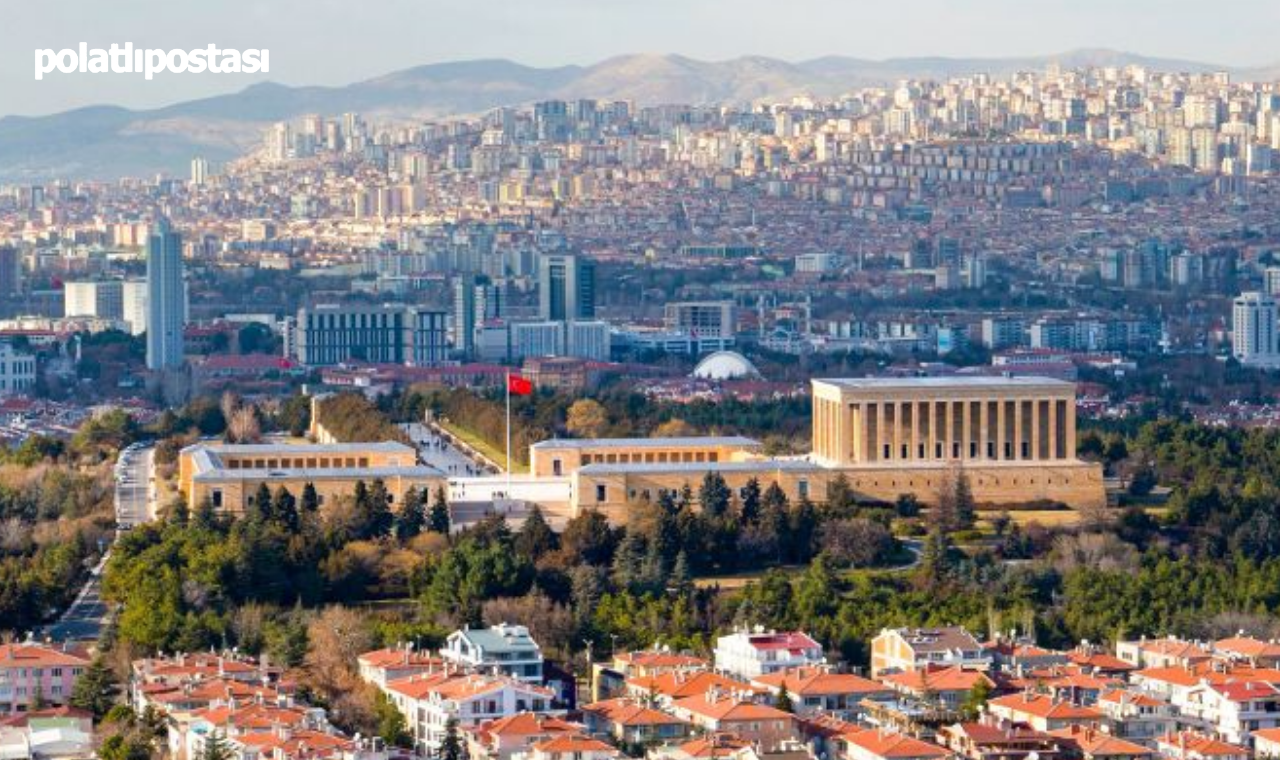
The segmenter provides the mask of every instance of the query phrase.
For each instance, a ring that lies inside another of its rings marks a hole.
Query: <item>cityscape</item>
[[[269,40],[282,81],[155,78],[102,79],[98,94],[68,69],[31,90],[0,76],[13,104],[0,104],[0,760],[1248,760],[1280,757],[1280,71],[1250,28],[1227,57],[1205,8],[1124,30],[1119,19],[1089,45],[1051,54],[1096,8],[1046,9],[1036,54],[1017,53],[997,27],[957,48],[969,25],[944,10],[882,59],[790,37],[791,17],[770,21],[758,0],[714,21],[691,3],[684,29],[638,22],[648,12],[549,0],[543,14],[582,22],[573,36],[513,7],[432,12],[469,19],[440,50],[474,49],[465,61],[426,51],[414,69],[352,16],[346,79],[334,78],[334,50],[302,61],[297,39]],[[481,57],[523,23],[538,46],[530,64]],[[262,25],[315,26],[279,4],[237,1]],[[857,13],[828,0],[802,0],[841,24]],[[154,17],[156,32],[205,17],[186,10]],[[1238,13],[1264,29],[1275,13],[1243,0]],[[994,0],[963,0],[979,20],[1000,19]],[[427,11],[372,3],[405,26]],[[589,65],[611,23],[621,49]],[[1096,46],[1116,39],[1164,58]],[[884,51],[858,27],[848,44]],[[98,18],[77,0],[76,25]]]

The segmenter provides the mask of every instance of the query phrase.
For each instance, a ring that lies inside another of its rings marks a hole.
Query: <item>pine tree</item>
[[[962,467],[956,474],[954,487],[955,493],[955,516],[958,529],[964,530],[971,529],[976,521],[976,507],[969,479]]]
[[[364,513],[365,517],[364,538],[380,538],[390,535],[394,523],[394,516],[390,508],[391,497],[387,490],[384,482],[380,479],[375,479],[368,491],[367,509]]]
[[[437,486],[427,520],[427,530],[447,536],[450,531],[451,525],[449,509],[445,492],[443,486]]]
[[[259,522],[266,522],[272,520],[272,499],[269,487],[264,483],[260,483],[255,493],[250,499],[247,517],[250,521]]]
[[[968,720],[977,720],[991,695],[991,686],[984,677],[976,681],[969,691],[962,705],[961,710]]]
[[[620,589],[631,589],[642,582],[646,555],[644,543],[639,534],[633,531],[628,531],[616,550],[612,566],[612,578],[615,585]]]
[[[76,681],[69,701],[70,705],[91,712],[97,720],[101,720],[116,702],[119,686],[117,678],[100,654],[92,660],[90,665]]]
[[[319,496],[313,483],[308,482],[303,488],[301,500],[301,510],[304,515],[309,514],[313,515],[319,511]]]
[[[779,710],[788,713],[794,713],[794,706],[793,701],[788,691],[785,678],[780,685],[780,691],[775,700],[774,707]]]
[[[235,754],[222,732],[213,729],[206,736],[205,741],[198,754],[197,760],[233,760]]]
[[[441,760],[464,760],[464,749],[459,736],[458,722],[455,718],[451,718],[446,722],[445,735],[441,744],[439,756]]]
[[[540,508],[535,504],[531,508],[524,522],[521,526],[515,537],[514,545],[517,552],[531,560],[535,561],[545,554],[558,548],[558,536],[547,522]]]
[[[925,583],[930,586],[935,586],[944,583],[950,576],[952,568],[950,555],[951,543],[946,533],[939,527],[935,526],[928,535],[922,547],[918,576]]]
[[[296,498],[284,486],[280,486],[274,495],[272,508],[273,518],[291,532],[297,532],[299,525],[299,517]]]
[[[714,518],[718,518],[727,512],[732,494],[723,477],[716,471],[706,473],[699,491],[699,503],[704,515]]]
[[[761,513],[761,502],[762,494],[758,478],[753,477],[748,480],[743,489],[741,507],[741,517],[744,525],[755,525],[759,522]]]
[[[406,492],[403,503],[395,521],[395,535],[399,541],[408,541],[421,533],[426,523],[426,518],[422,492],[416,488],[412,487]]]
[[[668,587],[677,594],[683,596],[693,590],[692,578],[687,555],[684,551],[680,551],[677,556],[668,581]]]

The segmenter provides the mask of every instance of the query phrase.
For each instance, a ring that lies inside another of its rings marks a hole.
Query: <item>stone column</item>
[[[1048,404],[1049,414],[1049,440],[1050,444],[1049,459],[1059,459],[1059,454],[1060,434],[1064,432],[1059,430],[1058,421],[1058,400],[1055,398],[1050,400]]]
[[[1038,460],[1040,456],[1040,407],[1038,399],[1033,398],[1031,401],[1031,424],[1030,447],[1030,459],[1034,460]]]
[[[962,430],[960,451],[962,460],[966,460],[970,458],[971,446],[973,435],[972,402],[968,399],[964,399],[961,403],[963,404],[962,411]]]
[[[996,459],[1001,460],[1006,459],[1005,453],[1007,418],[1006,414],[1007,400],[1002,398],[997,403],[997,427],[995,439],[996,443]]]
[[[914,460],[919,458],[919,446],[921,442],[921,411],[925,406],[917,400],[910,401],[911,417],[911,440],[909,456],[908,458]]]
[[[874,461],[880,461],[883,457],[883,444],[886,439],[885,432],[886,417],[885,410],[885,403],[881,400],[876,402],[877,416],[877,423],[875,439],[873,443]]]
[[[1074,395],[1065,399],[1066,437],[1066,458],[1073,459],[1076,457],[1077,444],[1076,416],[1076,409]]]

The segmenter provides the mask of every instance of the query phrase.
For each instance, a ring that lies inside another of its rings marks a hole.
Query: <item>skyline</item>
[[[15,22],[0,31],[0,91],[6,92],[0,115],[38,116],[97,104],[142,109],[236,91],[263,80],[292,85],[339,86],[428,63],[500,58],[538,67],[586,65],[620,55],[645,53],[682,55],[703,60],[725,60],[753,54],[797,62],[832,55],[878,60],[915,57],[1008,58],[1053,55],[1081,48],[1104,48],[1150,57],[1179,59],[1236,68],[1275,65],[1280,53],[1270,53],[1268,30],[1280,21],[1280,6],[1252,0],[1233,3],[1231,11],[1181,0],[1167,4],[1140,0],[1115,11],[1098,0],[1075,3],[1046,0],[1032,12],[1011,0],[973,0],[961,8],[941,0],[925,0],[910,20],[890,8],[861,2],[836,5],[820,0],[798,0],[764,26],[757,22],[771,7],[763,0],[727,4],[721,0],[659,0],[639,8],[612,1],[554,0],[534,8],[501,4],[497,7],[467,8],[458,3],[387,0],[354,14],[350,6],[333,0],[322,2],[233,0],[213,8],[184,3],[135,0],[104,13],[101,3],[73,0],[60,4],[57,18],[41,4],[27,4],[9,12]],[[167,75],[145,83],[125,75],[69,75],[37,82],[30,76],[33,49],[71,47],[83,41],[92,46],[128,42],[143,46],[190,47],[213,43],[227,47],[264,47],[272,50],[272,72],[266,76]],[[338,53],[334,30],[342,30],[345,48]]]

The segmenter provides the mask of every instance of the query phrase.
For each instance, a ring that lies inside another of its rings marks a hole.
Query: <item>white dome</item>
[[[720,351],[709,355],[699,362],[692,374],[694,378],[713,380],[726,380],[750,378],[756,378],[761,375],[751,362],[740,354],[732,351]]]

